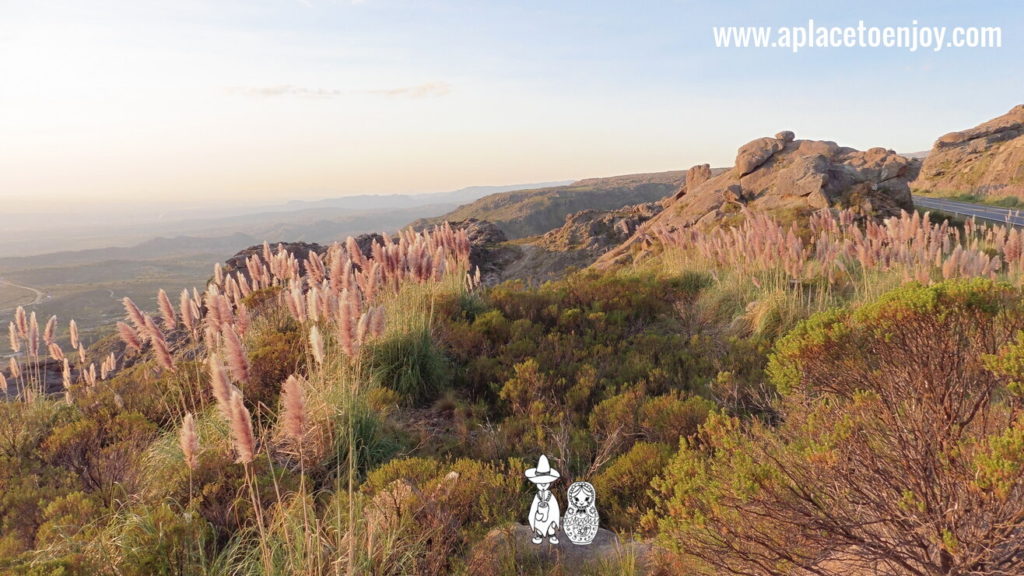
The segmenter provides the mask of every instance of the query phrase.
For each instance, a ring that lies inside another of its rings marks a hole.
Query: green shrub
[[[442,468],[443,464],[437,460],[428,458],[412,457],[391,460],[372,471],[361,489],[371,495],[386,488],[397,480],[404,480],[416,485],[424,485],[438,476]]]
[[[214,542],[212,529],[203,519],[191,511],[183,510],[172,504],[165,503],[159,505],[121,512],[110,526],[110,540],[97,542],[97,547],[109,547],[105,552],[113,560],[116,573],[128,576],[184,576],[205,572],[204,566],[212,555]]]
[[[254,406],[261,403],[270,406],[275,405],[282,384],[291,374],[302,374],[306,370],[305,337],[296,323],[289,322],[273,330],[268,329],[258,330],[255,336],[247,339],[248,353],[250,365],[250,380],[244,387],[245,400]]]
[[[853,549],[858,554],[831,569],[835,574],[869,562],[885,573],[900,572],[898,565],[929,573],[969,572],[997,564],[1009,574],[1024,570],[1024,559],[1005,553],[1016,548],[1024,522],[1024,458],[1020,458],[1024,424],[1012,384],[1021,362],[1024,296],[1020,288],[986,279],[948,281],[928,286],[910,283],[857,308],[835,310],[812,316],[780,341],[768,370],[780,393],[774,406],[783,417],[770,425],[755,418],[745,422],[712,412],[696,437],[684,440],[662,476],[652,483],[657,507],[644,526],[659,528],[665,542],[696,561],[699,573],[745,572],[774,573],[817,569],[822,557],[844,558]],[[757,547],[757,557],[742,552]]]
[[[652,480],[660,474],[672,455],[672,445],[661,443],[637,442],[631,449],[614,460],[592,480],[598,496],[597,506],[604,520],[605,526],[614,531],[631,532],[640,529],[640,521],[647,512],[653,508],[653,500],[649,493]]]

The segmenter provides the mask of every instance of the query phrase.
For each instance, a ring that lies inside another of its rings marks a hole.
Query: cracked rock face
[[[647,231],[656,226],[676,229],[698,225],[713,225],[733,218],[743,208],[772,213],[788,218],[828,208],[850,208],[868,217],[888,217],[913,208],[909,184],[917,175],[921,163],[883,148],[860,151],[828,141],[798,140],[792,132],[784,131],[775,136],[755,139],[739,148],[733,168],[706,179],[699,175],[666,204],[665,210],[641,226],[629,241],[602,257],[598,264],[616,260],[632,252],[631,246],[644,240]]]
[[[929,192],[986,195],[1016,195],[1024,198],[1024,105],[1018,105],[1006,114],[967,130],[946,134],[938,139],[923,164],[918,178],[913,183],[914,188]]]

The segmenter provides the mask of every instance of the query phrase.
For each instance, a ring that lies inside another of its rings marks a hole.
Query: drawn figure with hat
[[[557,534],[560,524],[560,510],[558,502],[549,487],[560,477],[559,472],[551,468],[546,455],[540,455],[537,467],[526,470],[525,476],[536,485],[538,492],[534,498],[530,509],[529,524],[533,530],[533,544],[540,544],[545,536],[549,537],[550,544],[558,544]]]

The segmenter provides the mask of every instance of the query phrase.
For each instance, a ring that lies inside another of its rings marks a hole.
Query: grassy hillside
[[[486,288],[468,279],[469,234],[444,228],[375,247],[370,258],[338,246],[307,261],[303,275],[288,253],[256,253],[250,275],[218,275],[203,294],[163,302],[151,318],[126,301],[121,346],[79,351],[54,342],[44,319],[15,312],[8,337],[19,375],[5,368],[9,401],[0,403],[0,573],[20,575],[285,574],[320,576],[339,574],[407,575],[726,574],[849,576],[870,565],[880,574],[1021,574],[1020,535],[1024,527],[1024,414],[1020,411],[1024,368],[1024,267],[1020,231],[968,222],[960,229],[914,215],[863,225],[849,213],[817,215],[797,230],[766,217],[749,217],[736,229],[659,231],[662,251],[627,268],[585,271],[533,288],[514,282]],[[594,545],[582,552],[587,566],[537,553],[551,548],[516,539],[536,491],[525,474],[544,453],[561,476],[550,493],[561,504],[574,480],[593,484],[602,527],[619,535],[624,553]],[[40,364],[68,384],[66,394],[44,396]]]
[[[610,210],[629,205],[659,200],[676,192],[685,180],[685,171],[665,172],[580,180],[570,185],[541,189],[516,191],[490,195],[460,207],[440,217],[422,220],[413,225],[419,227],[445,221],[455,222],[473,218],[494,222],[512,239],[538,235],[562,226],[566,215],[586,209]]]

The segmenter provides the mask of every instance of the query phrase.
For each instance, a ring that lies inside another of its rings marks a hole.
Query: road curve
[[[45,293],[35,288],[28,286],[17,284],[7,280],[0,279],[0,285],[5,285],[25,290],[34,293],[34,301],[29,304],[25,304],[28,306],[40,304],[45,299]],[[10,310],[13,310],[17,307],[13,307],[4,310],[0,310],[0,312],[6,312]]]
[[[938,211],[961,216],[974,217],[978,220],[1001,224],[1008,224],[1018,227],[1024,227],[1024,213],[1020,210],[997,207],[945,199],[919,196],[915,195],[913,199],[915,207],[931,211]]]

